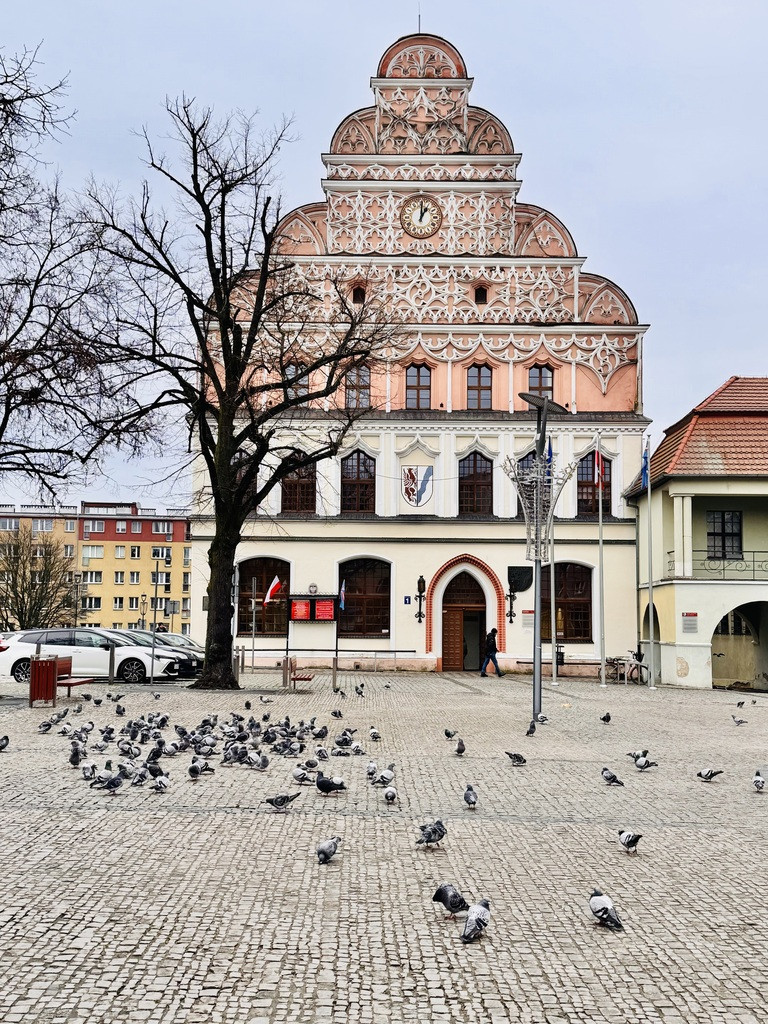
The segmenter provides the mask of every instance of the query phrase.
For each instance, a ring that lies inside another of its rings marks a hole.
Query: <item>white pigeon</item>
[[[756,771],[752,781],[756,792],[761,793],[763,790],[765,781],[761,774],[760,769],[756,770]]]
[[[490,921],[490,906],[488,900],[484,899],[474,905],[470,906],[461,939],[463,943],[469,943],[480,937],[488,926]]]

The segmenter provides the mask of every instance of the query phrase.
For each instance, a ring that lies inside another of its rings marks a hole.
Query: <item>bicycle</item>
[[[626,676],[626,682],[632,682],[637,685],[647,685],[650,675],[648,666],[643,663],[644,653],[640,651],[635,651],[629,650],[630,659],[627,663]]]

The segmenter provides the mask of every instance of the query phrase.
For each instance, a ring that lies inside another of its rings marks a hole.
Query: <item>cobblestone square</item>
[[[115,797],[91,788],[68,763],[69,741],[54,728],[45,736],[37,728],[53,709],[26,706],[16,683],[0,680],[0,733],[11,740],[0,756],[3,885],[0,906],[0,1019],[7,1024],[147,1022],[274,1024],[525,1021],[558,1024],[586,1021],[739,1024],[766,1021],[764,965],[768,927],[763,870],[768,818],[768,794],[756,794],[751,779],[768,752],[768,698],[733,693],[612,686],[565,678],[556,690],[545,684],[543,710],[550,720],[526,738],[531,706],[530,679],[379,672],[343,675],[344,700],[333,694],[328,674],[318,673],[305,692],[280,693],[276,674],[247,676],[239,693],[204,693],[166,685],[157,701],[145,686],[126,690],[127,718],[117,718],[112,701],[73,714],[81,695],[58,701],[70,722],[121,725],[142,714],[168,712],[170,740],[177,722],[191,729],[206,715],[252,714],[329,724],[330,738],[349,725],[381,769],[394,761],[399,803],[390,807],[365,777],[368,756],[331,758],[322,768],[346,780],[347,792],[328,799],[308,785],[284,815],[261,802],[270,795],[298,790],[290,775],[298,759],[273,756],[265,773],[211,761],[216,773],[194,782],[187,777],[188,751],[162,761],[172,780],[166,795],[124,784]],[[471,901],[490,900],[491,926],[479,942],[461,943],[462,919],[452,922],[431,898],[439,883],[450,881]],[[611,896],[625,925],[623,933],[595,927],[586,902],[595,885]],[[441,817],[449,832],[439,849],[417,847],[418,825]],[[344,839],[331,864],[319,866],[314,847],[334,834]],[[637,856],[629,856],[616,841],[621,827],[643,833]],[[640,773],[626,753],[645,748],[660,766]],[[478,810],[469,812],[462,797],[468,782],[478,792]],[[456,730],[467,746],[460,759],[444,729]],[[724,770],[710,785],[695,776],[706,767]],[[605,785],[601,768],[616,771],[625,787]],[[730,717],[741,698],[746,725],[737,728]],[[113,743],[93,761],[122,760]],[[515,769],[504,751],[521,752],[528,764]],[[381,742],[369,741],[371,724],[381,732]]]

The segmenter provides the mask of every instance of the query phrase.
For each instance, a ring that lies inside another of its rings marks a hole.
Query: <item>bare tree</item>
[[[65,82],[40,86],[36,80],[37,51],[26,51],[17,56],[0,55],[0,473],[21,472],[36,478],[45,490],[54,491],[56,481],[64,479],[73,466],[87,461],[109,437],[120,434],[120,415],[131,400],[97,358],[93,339],[103,340],[106,324],[95,319],[104,306],[95,300],[103,291],[106,282],[92,234],[70,207],[56,177],[48,181],[38,155],[42,144],[64,128],[68,119],[59,106]]]
[[[122,271],[121,284],[114,297],[113,317],[120,330],[120,350],[113,355],[135,388],[153,397],[144,408],[186,417],[191,451],[203,480],[198,499],[216,518],[209,554],[208,612],[205,667],[197,685],[204,688],[236,688],[232,667],[232,584],[236,551],[245,521],[285,477],[335,455],[362,409],[347,409],[337,398],[346,375],[370,362],[397,329],[387,305],[368,288],[365,301],[355,303],[344,273],[310,271],[292,256],[277,234],[280,216],[270,196],[275,155],[287,138],[287,125],[266,136],[256,134],[253,119],[237,114],[217,122],[212,112],[183,99],[166,103],[178,152],[174,160],[157,151],[145,132],[147,164],[177,205],[172,215],[156,205],[146,181],[140,198],[121,206],[116,197],[94,186],[91,191],[92,217],[106,253]]]
[[[0,626],[3,630],[32,628],[42,626],[73,625],[89,613],[75,608],[76,594],[73,582],[73,559],[65,555],[63,543],[46,535],[33,535],[30,525],[22,523],[18,531],[0,534]]]

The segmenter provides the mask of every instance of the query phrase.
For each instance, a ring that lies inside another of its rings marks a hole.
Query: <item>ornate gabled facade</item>
[[[371,82],[374,103],[345,117],[333,135],[322,185],[326,200],[290,211],[279,227],[281,244],[308,279],[348,280],[353,303],[368,288],[397,308],[404,326],[375,367],[347,382],[346,403],[371,406],[338,460],[319,466],[316,478],[286,482],[250,522],[239,553],[237,633],[269,662],[288,645],[316,663],[327,661],[335,647],[333,625],[286,623],[285,604],[263,603],[264,589],[277,574],[290,594],[335,594],[346,581],[346,607],[339,620],[340,654],[361,665],[396,651],[398,664],[446,669],[477,668],[483,633],[496,625],[504,664],[526,667],[531,657],[531,593],[520,594],[509,620],[508,568],[525,564],[525,527],[514,491],[502,468],[506,459],[524,459],[533,450],[536,416],[521,393],[547,395],[568,411],[549,420],[555,462],[578,467],[557,505],[555,539],[558,635],[566,647],[566,669],[590,671],[597,662],[600,630],[597,595],[597,491],[593,482],[596,433],[611,477],[603,501],[606,560],[605,630],[607,654],[622,654],[635,644],[635,522],[621,495],[639,469],[642,433],[648,422],[642,415],[642,326],[627,295],[610,280],[586,271],[568,229],[547,209],[518,201],[520,156],[500,119],[469,102],[472,82],[459,51],[440,37],[421,34],[400,39],[386,51]],[[202,554],[211,532],[202,512],[193,531]],[[415,616],[417,580],[423,576],[425,621]],[[202,635],[201,610],[192,631]]]

